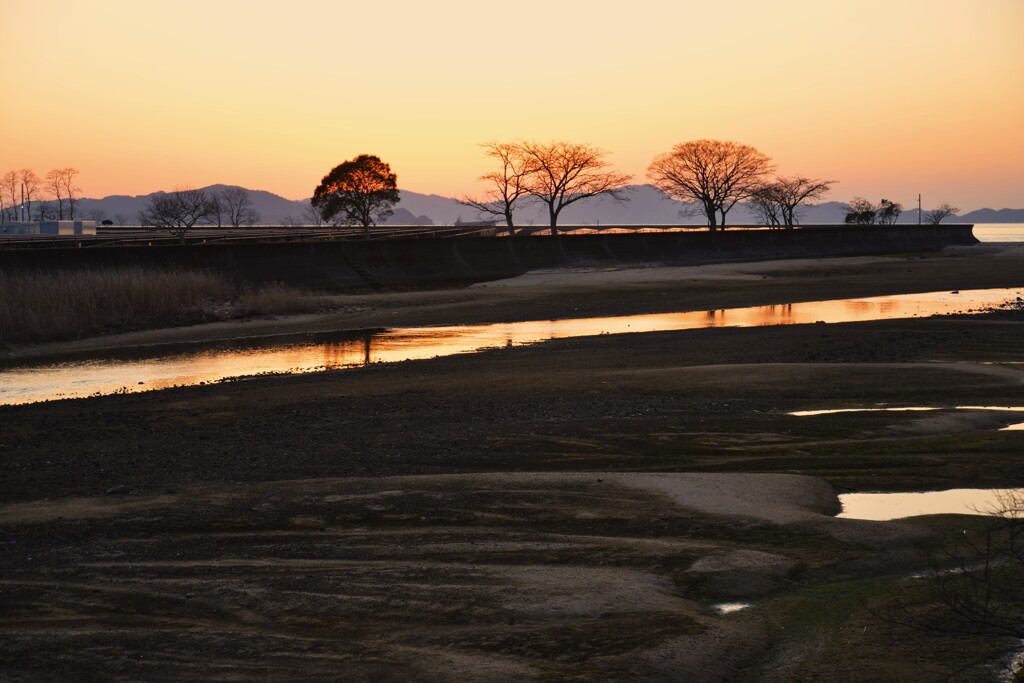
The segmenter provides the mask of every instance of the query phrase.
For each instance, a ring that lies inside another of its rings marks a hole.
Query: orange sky
[[[565,139],[589,142],[607,149],[618,168],[642,178],[651,159],[676,143],[709,136],[752,144],[776,160],[782,173],[798,172],[840,180],[830,199],[887,197],[911,205],[921,191],[926,207],[947,200],[965,209],[1024,205],[1024,0],[723,0],[713,3],[638,0],[608,9],[596,2],[525,0],[512,4],[457,0],[362,4],[332,1],[148,0],[0,0],[0,41],[7,54],[0,136],[0,169],[78,167],[85,195],[130,194],[222,182],[275,192],[290,198],[306,198],[330,167],[363,152],[377,154],[390,163],[404,189],[450,195],[474,191],[475,177],[489,169],[476,144],[489,139]]]

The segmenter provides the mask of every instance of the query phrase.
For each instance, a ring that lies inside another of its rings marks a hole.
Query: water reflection
[[[712,608],[720,615],[725,615],[746,609],[752,606],[751,603],[745,602],[729,602],[713,605]]]
[[[787,414],[793,416],[813,416],[846,413],[881,412],[924,412],[944,410],[1000,411],[1007,412],[1024,412],[1024,407],[1014,406],[957,406],[949,408],[935,407],[916,407],[865,407],[795,411]],[[1019,427],[1012,426],[1005,429],[1013,429]]]
[[[839,495],[843,512],[837,517],[866,520],[883,521],[915,516],[941,514],[956,514],[992,516],[1010,500],[1024,495],[1024,489],[953,489],[940,491],[905,493],[856,493]]]
[[[987,289],[954,293],[942,292],[691,312],[582,319],[538,321],[462,326],[447,326],[285,336],[258,340],[231,341],[214,344],[186,344],[106,352],[99,358],[65,358],[60,362],[0,363],[0,404],[20,404],[44,400],[162,388],[219,381],[226,378],[267,373],[296,373],[347,368],[374,363],[421,359],[568,337],[735,326],[848,322],[943,314],[997,305],[1020,294],[1019,289]]]

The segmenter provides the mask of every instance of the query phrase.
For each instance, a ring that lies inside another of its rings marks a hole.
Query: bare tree
[[[202,223],[208,223],[214,225],[219,228],[222,227],[225,209],[218,193],[210,192],[208,198],[210,205],[210,211],[208,216],[200,221]]]
[[[84,216],[85,220],[91,220],[96,222],[99,224],[108,218],[107,212],[100,208],[93,208],[84,212]]]
[[[954,214],[961,209],[948,203],[943,203],[936,209],[932,210],[926,214],[925,219],[926,222],[933,225],[937,225],[941,223],[941,221]]]
[[[755,190],[750,197],[751,208],[763,224],[772,227],[782,227],[781,195],[779,187],[774,183],[761,186]]]
[[[725,227],[727,213],[737,203],[751,198],[756,190],[763,185],[763,180],[774,167],[769,157],[750,146],[728,141],[702,139],[675,145],[671,151],[655,158],[649,167],[647,174],[652,183],[672,198],[687,202],[697,202],[708,221],[709,228],[713,231],[719,226]]]
[[[796,175],[787,177],[777,177],[774,182],[756,188],[752,195],[752,201],[763,218],[767,217],[769,225],[781,225],[790,230],[798,223],[797,208],[808,200],[822,198],[836,181],[816,179]]]
[[[59,169],[52,169],[45,176],[46,189],[50,191],[57,203],[58,220],[65,220],[65,200],[67,200],[68,208],[68,218],[74,221],[75,206],[80,188],[76,187],[74,179],[80,172],[76,169],[68,167]]]
[[[187,233],[197,224],[215,219],[218,208],[217,202],[203,189],[184,188],[168,193],[159,193],[150,196],[139,216],[140,224],[166,230],[183,242]]]
[[[608,153],[591,145],[562,141],[555,141],[547,144],[532,142],[521,142],[516,144],[531,171],[524,181],[525,191],[546,205],[548,210],[551,235],[557,235],[557,222],[560,212],[569,205],[590,197],[607,196],[616,201],[627,201],[625,186],[633,177],[608,170],[611,164],[604,160]]]
[[[495,159],[501,164],[501,170],[482,175],[477,179],[484,182],[486,187],[482,198],[464,197],[459,203],[477,210],[482,214],[504,218],[510,237],[515,235],[513,213],[516,203],[522,198],[529,195],[528,188],[529,179],[538,169],[534,159],[525,153],[519,144],[490,141],[479,145],[485,149],[485,156]]]
[[[57,206],[52,202],[45,201],[35,202],[35,214],[30,214],[31,220],[42,221],[49,221],[58,220],[59,214]]]
[[[32,214],[32,199],[38,191],[41,181],[37,174],[32,169],[24,168],[19,171],[22,212],[30,221]]]
[[[981,511],[993,516],[979,528],[965,529],[935,562],[922,600],[897,599],[890,602],[883,616],[887,621],[938,634],[975,637],[988,645],[983,660],[972,664],[987,664],[998,657],[1020,651],[1024,633],[1024,495],[1018,490],[1008,490],[1001,495],[994,509]]]
[[[123,214],[119,213],[114,215],[114,220],[118,226],[123,226],[127,224],[128,220],[128,216]]]
[[[69,219],[74,220],[75,216],[75,206],[79,196],[81,189],[75,186],[75,177],[80,173],[76,168],[67,167],[59,170],[60,183],[62,187],[64,195],[68,202],[69,214]]]
[[[295,226],[310,225],[317,227],[321,227],[325,221],[321,210],[312,204],[308,204],[303,210],[302,217],[302,222],[295,218],[294,223]]]
[[[18,190],[20,182],[20,177],[17,171],[11,170],[4,174],[0,179],[0,196],[6,198],[7,202],[9,220],[14,221],[18,220],[16,208],[18,204]]]
[[[248,191],[240,187],[228,187],[219,194],[220,203],[229,224],[236,228],[243,226],[249,227],[258,223],[260,219],[260,215],[253,207]]]
[[[62,169],[52,169],[45,176],[46,187],[53,196],[57,203],[58,211],[58,220],[64,220],[64,204],[62,174]]]

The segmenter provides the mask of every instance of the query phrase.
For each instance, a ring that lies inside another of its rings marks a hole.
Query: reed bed
[[[239,285],[220,275],[207,272],[134,266],[129,267],[66,271],[0,272],[0,346],[18,343],[72,339],[114,332],[171,326],[255,315],[269,315],[314,310],[319,304],[307,294],[279,285],[272,285],[259,289]]]

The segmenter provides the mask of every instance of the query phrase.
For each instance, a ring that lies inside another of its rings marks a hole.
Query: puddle
[[[791,416],[812,416],[859,412],[920,412],[941,410],[941,408],[933,407],[876,407],[874,408],[853,408],[794,411],[787,414]]]
[[[414,360],[539,342],[551,339],[608,334],[788,324],[849,322],[916,317],[962,312],[996,306],[1021,294],[1020,288],[938,292],[706,311],[599,318],[517,322],[483,325],[427,327],[291,336],[254,340],[155,347],[106,352],[95,357],[26,362],[0,361],[0,404],[22,404],[54,399],[158,389],[215,382],[228,378],[269,373],[301,373],[355,367],[372,363]]]
[[[719,615],[725,615],[746,609],[752,606],[751,603],[743,602],[729,602],[713,605],[712,609],[716,611]]]
[[[1015,424],[1011,424],[1004,428],[1000,429],[1000,431],[1024,431],[1024,423],[1017,423]]]
[[[813,416],[846,413],[879,412],[924,412],[944,410],[964,410],[987,411],[1020,412],[1024,412],[1024,407],[1010,406],[957,406],[949,408],[935,407],[881,407],[859,408],[825,409],[820,410],[794,411],[786,414],[793,416]],[[1024,429],[1024,423],[1010,426],[1004,430]]]
[[[923,515],[946,514],[957,514],[990,516],[1011,498],[1020,499],[1024,494],[1024,489],[951,489],[952,490],[904,493],[861,493],[843,494],[839,496],[843,511],[837,517],[853,519],[883,521]]]

